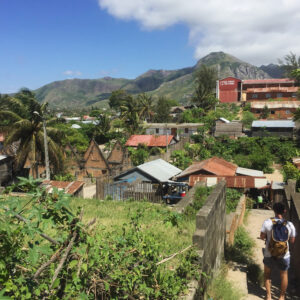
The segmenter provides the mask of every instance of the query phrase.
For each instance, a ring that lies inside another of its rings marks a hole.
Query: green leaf
[[[72,260],[69,264],[69,268],[72,268],[78,264],[78,260]]]

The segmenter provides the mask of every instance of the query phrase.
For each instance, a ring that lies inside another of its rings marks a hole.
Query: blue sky
[[[129,78],[134,78],[150,69],[175,69],[194,65],[197,60],[213,51],[223,51],[255,65],[275,63],[291,51],[300,55],[300,0],[245,0],[241,1],[231,0],[151,0],[0,0],[0,93],[14,92],[23,87],[35,89],[53,81],[71,78],[100,78],[105,76]]]
[[[133,78],[150,69],[174,69],[193,65],[197,62],[193,55],[194,50],[188,40],[188,28],[184,25],[175,25],[162,30],[142,30],[136,21],[124,21],[116,18],[100,8],[96,0],[0,0],[0,17],[0,93],[7,93],[14,92],[23,87],[34,89],[56,80],[61,80],[69,78],[98,78],[106,76]]]

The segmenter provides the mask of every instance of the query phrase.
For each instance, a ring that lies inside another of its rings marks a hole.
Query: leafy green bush
[[[235,212],[237,206],[240,199],[243,194],[243,193],[239,191],[236,189],[227,188],[226,191],[226,213],[228,214],[231,212]]]
[[[10,297],[14,299],[110,299],[176,299],[180,293],[184,292],[189,281],[198,277],[197,255],[193,248],[177,256],[178,262],[172,270],[164,264],[157,264],[162,261],[161,241],[141,224],[142,210],[138,210],[130,214],[130,221],[112,231],[107,231],[101,224],[96,232],[88,230],[88,225],[83,223],[81,209],[73,212],[69,206],[70,198],[62,192],[54,190],[52,194],[48,194],[44,191],[37,191],[24,206],[24,200],[14,197],[0,198],[0,289],[1,297]],[[175,214],[170,214],[168,222],[177,224],[179,220]]]

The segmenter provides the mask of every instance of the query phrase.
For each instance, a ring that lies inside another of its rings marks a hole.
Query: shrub
[[[239,191],[236,189],[227,188],[226,191],[226,213],[228,214],[231,212],[235,212],[237,206],[240,199],[243,194],[243,193]]]

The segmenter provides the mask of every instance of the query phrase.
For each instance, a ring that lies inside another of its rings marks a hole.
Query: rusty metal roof
[[[46,189],[48,192],[52,192],[53,188],[56,188],[60,190],[62,189],[66,192],[65,193],[73,195],[75,193],[84,185],[84,182],[80,181],[74,181],[70,182],[66,181],[60,181],[48,180],[44,180],[42,183],[42,185],[46,187]]]
[[[203,170],[218,176],[234,176],[236,172],[237,167],[238,166],[225,160],[217,157],[212,157],[212,158],[199,162],[193,164],[177,176],[178,178],[193,174],[202,170]]]
[[[132,135],[127,141],[125,145],[125,146],[129,146],[136,147],[140,144],[143,144],[149,147],[166,147],[166,143],[168,140],[168,146],[174,138],[174,136],[172,135]]]
[[[266,84],[283,83],[294,83],[295,81],[295,80],[287,78],[279,78],[275,79],[258,79],[244,80],[242,81],[243,85],[248,84]]]

